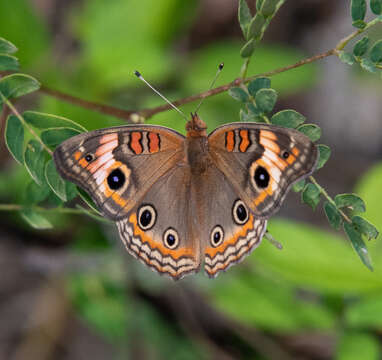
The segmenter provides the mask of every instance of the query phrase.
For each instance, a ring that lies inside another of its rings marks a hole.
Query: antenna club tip
[[[224,66],[224,63],[222,63],[224,62],[220,63],[218,67],[220,71],[221,70],[222,70]]]
[[[141,77],[141,73],[140,72],[136,70],[135,72],[134,70],[134,74],[139,78]]]

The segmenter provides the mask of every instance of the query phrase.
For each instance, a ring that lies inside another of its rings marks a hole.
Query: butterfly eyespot
[[[139,208],[138,213],[138,224],[141,229],[146,231],[147,230],[151,229],[155,224],[156,220],[156,212],[154,208],[150,205],[144,205]]]
[[[247,208],[243,201],[239,200],[236,200],[233,207],[233,217],[236,224],[241,225],[245,224],[248,220],[249,216]]]
[[[85,160],[89,163],[94,160],[94,155],[90,153],[89,153],[85,156]]]
[[[290,154],[288,153],[290,152],[284,151],[282,155],[283,158],[286,159],[288,158]]]
[[[211,233],[210,237],[210,241],[213,247],[215,247],[220,246],[224,239],[224,232],[221,226],[217,225],[218,226],[215,226]]]
[[[107,182],[110,189],[113,190],[117,190],[121,188],[125,184],[126,178],[124,173],[118,168],[117,168],[110,172],[110,173],[107,178]]]
[[[178,234],[176,230],[172,228],[168,228],[165,232],[163,236],[164,245],[170,249],[174,249],[178,246],[179,242],[179,238]]]
[[[269,173],[268,172],[264,167],[260,166],[258,166],[255,171],[254,175],[254,179],[256,184],[259,188],[264,188],[268,187],[270,179]]]

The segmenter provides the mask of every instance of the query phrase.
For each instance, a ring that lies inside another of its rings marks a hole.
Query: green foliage
[[[365,17],[366,13],[366,8],[367,8],[366,4],[366,0],[351,0],[351,14],[353,22],[353,26],[357,27],[358,28],[363,28],[364,26],[364,22],[363,21]]]
[[[49,229],[53,228],[52,224],[41,214],[31,209],[25,208],[27,209],[23,209],[20,213],[22,218],[32,227],[36,229],[42,230]]]
[[[32,77],[28,75],[22,74],[13,74],[4,77],[0,79],[0,93],[6,98],[14,98],[22,96],[38,90],[40,86],[39,82]],[[0,97],[0,103],[3,101]]]
[[[382,40],[378,40],[373,46],[370,52],[370,59],[373,63],[378,64],[382,62]]]
[[[370,7],[373,13],[377,15],[381,15],[382,13],[382,0],[370,0]]]
[[[366,333],[358,332],[350,332],[344,334],[340,340],[338,347],[337,352],[336,360],[358,360],[361,355],[363,359],[372,360],[378,360],[380,357],[379,340],[372,335]]]
[[[298,130],[310,138],[310,140],[314,142],[320,139],[322,132],[320,127],[314,124],[303,124],[297,128]]]
[[[26,146],[24,157],[25,161],[25,166],[32,178],[38,185],[42,186],[46,184],[44,171],[45,169],[45,153],[43,148],[41,144],[35,139],[31,139]]]
[[[269,89],[271,85],[271,81],[269,78],[263,77],[259,77],[252,81],[248,84],[248,90],[250,95],[254,97],[255,97],[258,91],[262,89]]]
[[[337,207],[327,200],[324,205],[324,210],[330,224],[334,229],[339,230],[340,230],[343,221],[342,218],[341,214],[339,212]]]
[[[353,52],[354,56],[362,56],[367,52],[369,44],[369,38],[366,36],[364,37],[356,43],[353,49]]]
[[[5,133],[5,142],[9,151],[12,155],[16,161],[23,165],[24,161],[24,128],[20,120],[16,116],[12,115],[7,118]]]
[[[67,201],[67,195],[65,182],[58,173],[54,164],[53,160],[49,160],[45,168],[45,177],[47,181],[48,184],[53,192],[63,201]]]
[[[234,99],[244,103],[248,101],[249,100],[249,96],[247,92],[241,88],[239,87],[231,87],[233,88],[229,89],[229,95],[234,98]]]
[[[259,110],[263,113],[270,113],[273,109],[276,103],[277,99],[277,93],[275,90],[271,89],[260,89],[256,94],[255,98],[255,102]]]
[[[304,188],[302,192],[302,201],[312,207],[313,210],[315,210],[320,201],[320,197],[321,193],[320,189],[315,185],[311,183],[308,183]]]
[[[19,63],[17,58],[13,56],[6,54],[1,54],[0,52],[0,71],[18,71],[19,69]]]
[[[329,159],[331,154],[331,150],[328,146],[321,144],[318,145],[319,153],[319,158],[317,166],[317,170],[321,169],[326,163]]]
[[[15,53],[18,50],[16,46],[9,41],[1,37],[0,38],[0,53],[9,54]]]
[[[289,128],[296,128],[300,125],[306,121],[305,117],[301,114],[294,110],[284,110],[279,112],[272,116],[271,120],[272,124]]]

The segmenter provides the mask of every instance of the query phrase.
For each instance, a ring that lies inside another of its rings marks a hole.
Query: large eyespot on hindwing
[[[234,221],[236,224],[241,225],[245,224],[248,220],[249,216],[249,213],[247,208],[243,201],[242,201],[238,199],[235,202],[232,209],[232,213]]]
[[[146,205],[143,205],[139,208],[137,213],[138,225],[142,230],[146,231],[151,229],[155,224],[157,217],[156,211],[155,210],[153,206],[148,204],[144,204]]]
[[[210,242],[213,247],[217,247],[221,245],[224,240],[224,233],[223,229],[220,225],[216,225],[211,232],[210,237]]]
[[[164,245],[168,248],[172,250],[176,248],[179,244],[179,236],[176,230],[172,228],[168,228],[164,233],[163,238]]]

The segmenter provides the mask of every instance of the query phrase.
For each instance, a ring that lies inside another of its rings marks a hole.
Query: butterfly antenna
[[[209,88],[209,90],[211,90],[220,74],[224,66],[224,63],[220,63],[218,67],[218,69],[212,82]],[[197,106],[195,113],[197,113],[201,106],[204,101],[205,97],[204,99],[203,97]]]
[[[139,71],[135,71],[134,74],[149,87],[158,95],[164,100],[174,109],[179,113],[187,120],[188,120],[187,116],[177,107],[170,101],[157,90],[149,83],[145,80]]]

